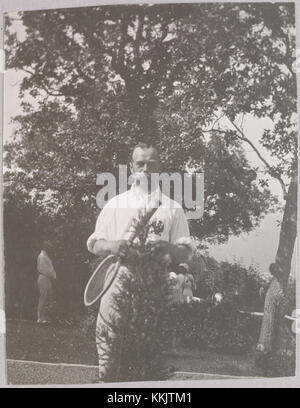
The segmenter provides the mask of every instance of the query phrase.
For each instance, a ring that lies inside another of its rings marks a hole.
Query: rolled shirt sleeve
[[[95,228],[95,230],[90,236],[87,241],[87,247],[90,252],[93,252],[93,248],[96,241],[103,239],[105,240],[109,240],[109,221],[110,223],[112,209],[110,208],[104,207],[100,213],[97,220]]]

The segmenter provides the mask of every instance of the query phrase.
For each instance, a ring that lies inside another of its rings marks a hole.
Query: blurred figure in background
[[[178,267],[178,278],[180,275],[182,282],[182,302],[185,303],[190,303],[194,297],[193,293],[195,289],[195,281],[193,276],[190,272],[190,268],[188,264],[186,263],[181,263]]]
[[[194,298],[193,292],[195,289],[195,281],[193,276],[190,272],[190,266],[186,263],[180,263],[177,268],[177,272],[170,272],[169,276],[172,286],[172,295],[170,301],[175,304],[190,303]]]
[[[38,309],[38,318],[37,323],[42,324],[51,323],[51,314],[53,307],[54,300],[53,291],[53,284],[56,279],[56,273],[51,259],[49,255],[51,252],[51,243],[47,241],[43,243],[43,245],[37,259],[38,281],[39,296]]]

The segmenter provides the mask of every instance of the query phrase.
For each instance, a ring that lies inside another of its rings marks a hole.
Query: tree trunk
[[[130,94],[128,91],[129,98],[128,99],[128,104],[130,108],[131,114],[131,118],[132,122],[136,124],[140,130],[140,137],[142,141],[155,144],[158,138],[158,127],[157,120],[155,114],[155,110],[157,106],[157,101],[155,97],[149,97],[144,101],[138,100],[138,92],[131,88]]]
[[[281,342],[280,340],[281,326],[284,322],[285,308],[285,296],[291,269],[291,264],[297,233],[297,175],[292,178],[286,198],[286,204],[281,227],[279,244],[276,257],[275,263],[270,266],[270,270],[274,277],[273,277],[266,296],[264,313],[259,342],[257,350],[262,355],[274,356],[279,350]]]

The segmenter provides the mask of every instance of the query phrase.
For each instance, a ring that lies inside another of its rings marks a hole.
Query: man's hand
[[[130,248],[128,241],[124,240],[120,240],[118,241],[114,241],[112,244],[111,252],[115,255],[116,255],[122,258],[126,257],[128,255]]]
[[[130,260],[134,259],[134,260],[140,255],[139,251],[130,244],[129,241],[123,240],[121,240],[116,242],[115,250],[115,254],[120,257],[122,261]]]

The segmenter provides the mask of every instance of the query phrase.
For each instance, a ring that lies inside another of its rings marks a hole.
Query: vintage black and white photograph
[[[101,384],[171,381],[293,378],[296,374],[296,336],[299,331],[300,312],[296,303],[298,146],[297,69],[295,2],[194,3],[118,4],[5,12],[4,17],[4,48],[5,52],[3,138],[3,237],[6,329],[6,377],[9,385]]]

